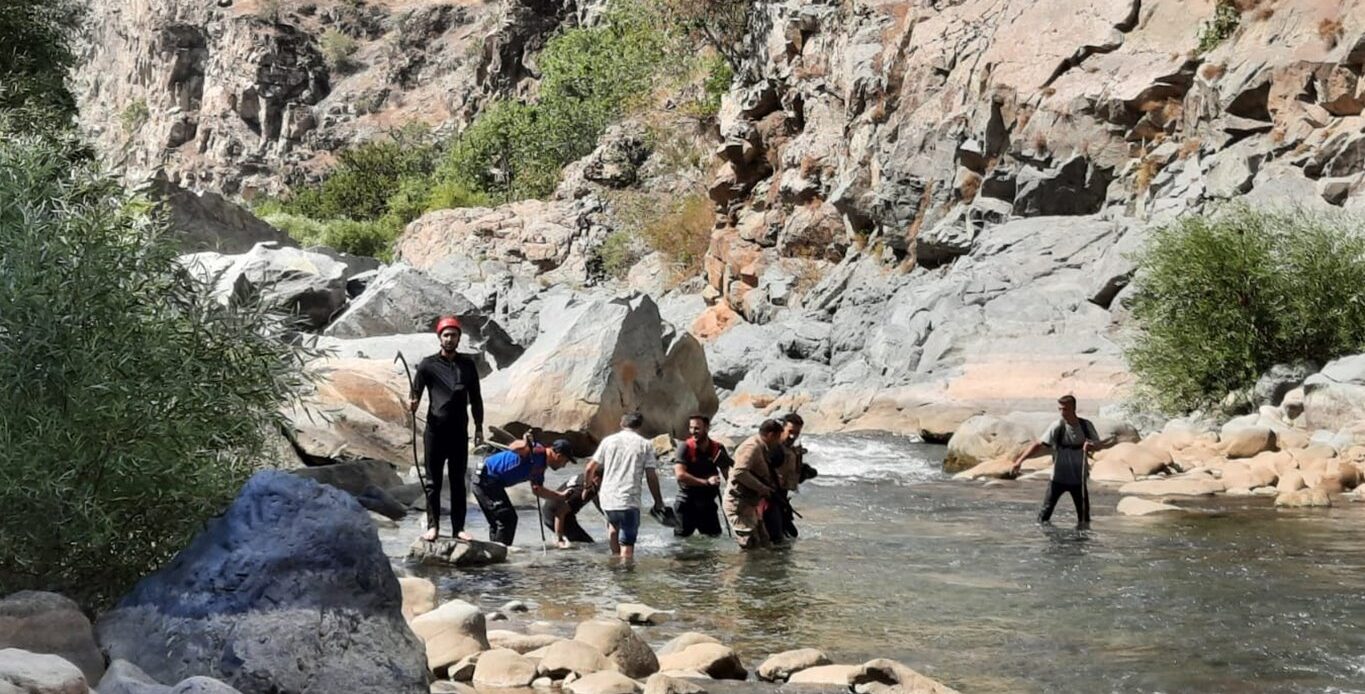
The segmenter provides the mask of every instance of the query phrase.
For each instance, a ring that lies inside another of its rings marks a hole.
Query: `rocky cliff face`
[[[1322,0],[1246,0],[1220,10],[1211,0],[1011,0],[800,2],[756,4],[739,79],[722,103],[709,191],[718,217],[701,280],[668,290],[656,256],[631,272],[631,285],[654,292],[666,317],[702,338],[729,423],[737,427],[782,409],[801,409],[822,429],[870,427],[934,434],[979,411],[1049,409],[1057,393],[1073,392],[1090,408],[1119,402],[1131,380],[1121,356],[1132,252],[1153,225],[1228,201],[1358,208],[1365,135],[1365,10]],[[467,122],[489,95],[534,89],[534,53],[555,28],[591,14],[586,5],[518,0],[492,5],[440,3],[149,0],[132,4],[97,1],[88,61],[78,79],[85,124],[131,173],[163,168],[172,181],[240,196],[277,191],[326,169],[337,149],[413,119],[449,130]],[[399,258],[435,275],[488,258],[543,283],[594,283],[593,257],[613,229],[613,190],[632,187],[676,196],[678,179],[629,127],[605,134],[596,153],[569,168],[553,200],[435,213],[413,223],[396,247]],[[357,43],[344,68],[322,37],[340,32]]]
[[[468,121],[490,94],[517,89],[528,77],[533,56],[550,32],[571,15],[573,4],[516,1],[494,4],[447,2],[248,0],[205,2],[150,0],[132,3],[98,0],[92,3],[90,30],[75,88],[81,107],[82,123],[107,157],[135,180],[161,169],[174,184],[249,198],[260,192],[277,194],[328,169],[338,150],[413,121],[448,130]]]
[[[761,360],[735,387],[730,412],[800,406],[818,411],[827,426],[888,426],[912,430],[924,403],[952,401],[972,411],[1043,407],[1060,392],[1073,392],[1092,405],[1115,401],[1128,379],[1120,355],[1129,251],[1140,243],[1145,228],[1238,197],[1257,203],[1355,207],[1359,201],[1364,13],[1337,3],[1302,1],[1240,3],[1238,27],[1220,43],[1209,34],[1215,3],[1189,0],[1120,0],[1105,2],[962,1],[958,2],[774,3],[755,24],[767,27],[765,49],[751,56],[753,82],[736,90],[722,112],[722,166],[710,192],[731,223],[714,237],[706,268],[713,322],[729,308],[763,329],[718,339],[717,357]]]

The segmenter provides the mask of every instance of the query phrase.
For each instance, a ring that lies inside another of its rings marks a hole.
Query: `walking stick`
[[[723,508],[723,493],[717,488],[717,497],[720,504],[719,512],[726,529],[727,534],[730,538],[734,537],[730,524]],[[717,467],[718,472],[724,482],[728,487],[728,479],[725,473]]]
[[[542,519],[541,508],[541,496],[535,495],[537,510],[536,523],[539,529],[542,542],[542,554],[543,556],[547,554],[547,550],[545,530],[545,525]]]
[[[414,464],[425,495],[430,492],[423,471],[422,465],[419,463],[416,444],[416,418],[415,411],[410,411],[411,448]],[[394,363],[403,362],[409,386],[409,394],[412,394],[413,380],[409,364],[400,350],[395,355]],[[439,507],[433,514],[439,519]]]

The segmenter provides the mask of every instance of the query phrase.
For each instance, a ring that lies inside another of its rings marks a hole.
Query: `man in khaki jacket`
[[[771,543],[762,519],[762,514],[768,498],[774,494],[779,485],[770,467],[770,460],[779,445],[784,425],[774,420],[765,420],[760,426],[758,435],[749,438],[737,448],[724,499],[723,509],[741,548],[750,549],[766,546]]]

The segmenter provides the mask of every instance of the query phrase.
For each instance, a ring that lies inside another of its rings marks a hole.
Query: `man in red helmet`
[[[435,540],[439,535],[440,495],[444,470],[448,469],[450,481],[452,534],[462,539],[473,539],[464,529],[466,498],[466,473],[469,441],[467,409],[474,418],[474,445],[482,444],[483,406],[477,370],[474,359],[456,352],[462,332],[458,318],[445,316],[438,320],[435,330],[440,340],[440,352],[424,358],[416,368],[410,398],[410,410],[416,413],[424,389],[428,395],[428,410],[424,437],[425,463],[429,484],[426,494],[428,529],[422,539]]]

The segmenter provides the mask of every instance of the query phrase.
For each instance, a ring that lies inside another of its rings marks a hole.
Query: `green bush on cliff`
[[[1127,355],[1144,393],[1159,408],[1173,414],[1218,404],[1228,392],[1247,388],[1273,364],[1311,359],[1320,363],[1365,347],[1365,239],[1356,220],[1343,216],[1296,211],[1267,212],[1236,205],[1213,215],[1190,216],[1156,231],[1140,255],[1132,309],[1139,329]]]
[[[597,26],[569,29],[548,41],[537,62],[542,72],[538,100],[531,102],[501,101],[488,108],[454,142],[437,172],[437,181],[454,181],[504,201],[545,196],[553,192],[564,166],[592,152],[605,129],[649,96],[661,73],[667,69],[674,37],[658,15],[645,6],[631,2],[617,2]]]
[[[79,25],[86,9],[80,4],[69,0],[2,0],[0,4],[0,81],[0,115],[5,119],[4,128],[48,134],[70,128],[76,109],[75,99],[66,84],[68,72],[77,60],[69,38]]]
[[[276,321],[252,305],[225,306],[210,297],[206,286],[178,267],[177,249],[145,201],[132,196],[54,141],[13,134],[0,140],[0,336],[0,492],[0,595],[23,589],[57,590],[92,608],[102,607],[178,551],[206,520],[223,509],[255,467],[284,401],[300,386],[301,355],[278,338]]]

